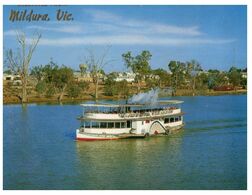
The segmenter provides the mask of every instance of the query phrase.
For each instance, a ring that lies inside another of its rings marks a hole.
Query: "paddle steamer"
[[[147,136],[161,136],[168,135],[174,132],[180,130],[184,126],[183,119],[183,113],[181,109],[181,105],[182,101],[174,100],[167,101],[158,101],[155,105],[149,104],[108,104],[104,103],[100,104],[80,104],[83,108],[83,112],[82,116],[78,117],[81,123],[80,128],[76,130],[76,140],[111,140],[127,138],[143,138]]]

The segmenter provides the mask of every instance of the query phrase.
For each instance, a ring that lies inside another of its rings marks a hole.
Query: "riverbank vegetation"
[[[15,55],[11,50],[7,50],[5,57],[5,69],[3,87],[3,103],[9,103],[46,102],[59,101],[57,102],[78,100],[117,99],[126,99],[134,94],[147,91],[153,88],[160,88],[160,96],[179,96],[212,95],[246,93],[247,85],[247,69],[243,70],[233,66],[227,71],[222,71],[215,69],[204,70],[201,64],[195,60],[184,62],[171,60],[164,68],[153,69],[150,63],[152,56],[151,51],[145,50],[135,56],[129,51],[122,54],[122,59],[126,68],[128,69],[128,73],[111,72],[106,74],[104,70],[105,65],[110,65],[107,59],[108,48],[100,57],[96,57],[93,52],[89,50],[84,62],[79,65],[80,70],[74,70],[70,67],[66,65],[60,65],[51,60],[47,64],[30,67],[30,61],[41,36],[36,37],[28,49],[25,40],[25,35],[21,35],[18,40],[20,45],[19,54]],[[129,74],[132,77],[128,78]]]
[[[174,61],[169,62],[167,66],[167,70],[159,68],[160,69],[145,69],[137,79],[132,82],[128,82],[125,80],[117,81],[118,74],[117,72],[113,72],[106,74],[102,70],[97,79],[99,79],[99,85],[96,87],[97,82],[92,80],[86,81],[87,72],[76,76],[75,73],[80,73],[65,65],[59,65],[52,61],[47,64],[33,67],[30,70],[29,78],[27,82],[27,102],[50,102],[73,101],[103,99],[126,99],[134,94],[147,91],[153,88],[160,88],[160,96],[183,96],[206,95],[212,95],[235,94],[246,93],[247,83],[247,78],[243,76],[246,70],[242,70],[232,66],[229,71],[225,71],[213,70],[203,71],[200,66],[196,61],[192,61],[185,63]],[[4,103],[17,103],[21,102],[19,97],[22,96],[22,84],[18,82],[12,81],[4,80],[4,88],[3,92],[4,98]],[[140,73],[135,72],[136,75]]]

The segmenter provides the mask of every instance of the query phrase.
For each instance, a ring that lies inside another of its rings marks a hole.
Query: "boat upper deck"
[[[100,108],[98,107],[103,108],[101,107],[106,108],[118,108],[135,107],[156,107],[162,105],[176,105],[184,103],[182,102],[184,101],[176,100],[159,100],[161,101],[157,101],[156,104],[145,104],[147,103],[143,104],[111,104],[107,103],[91,104],[81,104],[81,106],[88,108],[88,107],[91,108],[91,107],[96,108],[94,107]]]
[[[138,104],[82,104],[83,107],[87,109],[84,111],[82,116],[77,119],[82,120],[100,120],[98,121],[107,120],[105,121],[112,120],[123,120],[127,119],[134,120],[143,120],[168,116],[177,115],[182,115],[181,109],[179,108],[178,104],[184,103],[182,101],[174,100],[169,100],[167,101],[159,101],[158,104],[154,105]],[[92,108],[97,108],[95,109]],[[101,109],[98,108],[103,108]]]

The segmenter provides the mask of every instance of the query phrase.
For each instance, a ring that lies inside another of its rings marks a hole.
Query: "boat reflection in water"
[[[116,141],[88,142],[76,142],[77,155],[78,155],[79,170],[83,183],[82,185],[83,189],[167,189],[169,182],[173,182],[176,174],[180,172],[180,166],[175,162],[180,162],[182,159],[181,149],[180,149],[183,138],[183,131],[175,135],[171,135],[170,137],[157,137],[142,139],[124,139]]]

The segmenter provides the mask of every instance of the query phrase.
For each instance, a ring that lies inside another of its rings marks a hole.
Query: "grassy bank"
[[[247,90],[245,89],[240,90],[224,91],[216,91],[207,89],[205,90],[196,90],[195,92],[195,96],[210,96],[227,95],[233,95],[246,94],[247,92]],[[178,90],[176,96],[192,96],[192,94],[193,94],[191,90],[181,89],[182,90]]]
[[[204,90],[198,90],[196,91],[195,92],[195,96],[209,96],[228,95],[235,95],[246,94],[247,90],[228,91],[224,91]],[[58,101],[57,96],[49,97],[42,97],[35,95],[33,95],[28,98],[28,103],[58,103]],[[90,100],[90,101],[94,100],[93,96],[91,95],[86,94],[76,98],[72,98],[65,96],[64,97],[62,101],[62,103],[76,103]],[[17,96],[9,95],[8,96],[4,95],[3,102],[3,104],[20,104],[21,102],[19,98]],[[99,94],[99,96],[98,100],[116,100],[123,99],[123,97],[119,96],[107,96],[103,94]],[[181,89],[177,91],[177,95],[175,96],[192,96],[192,90]],[[169,96],[169,94],[162,94],[161,97],[165,97]]]

